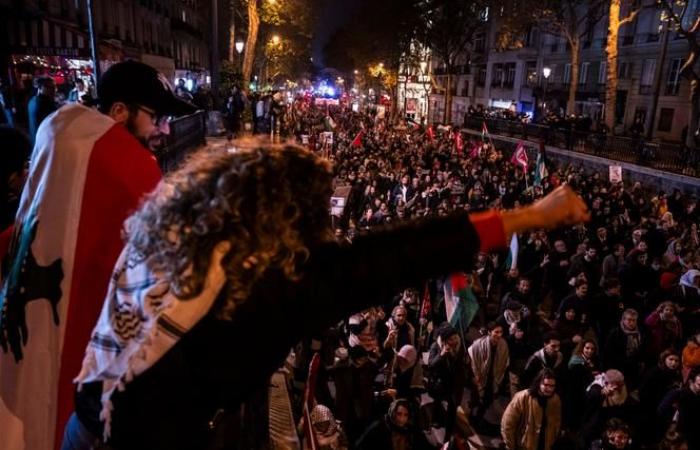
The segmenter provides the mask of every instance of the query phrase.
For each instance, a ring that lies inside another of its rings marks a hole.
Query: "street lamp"
[[[278,45],[280,41],[280,39],[279,35],[273,35],[272,38],[272,42],[274,45]]]
[[[545,81],[543,91],[543,100],[544,110],[546,114],[547,105],[546,100],[548,83],[548,79],[551,75],[552,71],[550,67],[544,67],[543,70],[543,75],[545,79]]]
[[[235,42],[235,48],[237,52],[239,55],[243,52],[244,46],[244,42],[239,40]]]

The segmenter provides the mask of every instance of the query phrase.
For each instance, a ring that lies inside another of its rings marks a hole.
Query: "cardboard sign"
[[[609,166],[609,179],[611,183],[617,183],[622,182],[622,167],[618,165],[614,165],[616,166]]]
[[[304,145],[308,145],[309,141],[309,135],[301,135],[302,144]]]
[[[324,145],[333,145],[334,139],[333,135],[334,136],[333,132],[322,132],[320,138],[321,143]]]

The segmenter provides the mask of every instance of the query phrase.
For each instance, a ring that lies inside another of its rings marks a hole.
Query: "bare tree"
[[[695,134],[700,116],[700,76],[697,71],[696,65],[700,52],[700,43],[698,43],[698,34],[700,30],[700,12],[692,7],[694,3],[687,0],[658,0],[664,12],[661,20],[668,20],[670,27],[688,43],[688,55],[680,70],[680,75],[689,80],[690,88],[689,119],[685,145],[691,149],[695,150]]]
[[[609,0],[609,21],[606,50],[607,55],[606,66],[606,84],[605,107],[605,124],[611,132],[615,125],[615,115],[618,80],[618,43],[619,31],[621,27],[633,21],[641,10],[641,5],[634,9],[624,18],[620,18],[621,8],[621,0]],[[631,4],[634,3],[630,0],[626,0]]]
[[[543,0],[535,3],[530,11],[532,19],[544,32],[564,39],[570,48],[571,62],[570,80],[566,114],[573,114],[575,110],[576,95],[578,87],[580,64],[580,53],[582,40],[603,16],[603,9],[604,0]]]

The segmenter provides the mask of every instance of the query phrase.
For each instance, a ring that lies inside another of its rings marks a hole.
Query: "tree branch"
[[[625,18],[620,20],[619,25],[620,27],[626,24],[630,23],[635,20],[636,16],[641,12],[641,8],[638,8],[638,9],[632,12],[626,17]]]

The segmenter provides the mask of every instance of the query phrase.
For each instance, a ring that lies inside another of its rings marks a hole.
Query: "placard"
[[[618,165],[613,165],[615,166],[609,166],[609,181],[612,183],[617,183],[622,182],[622,167]]]

